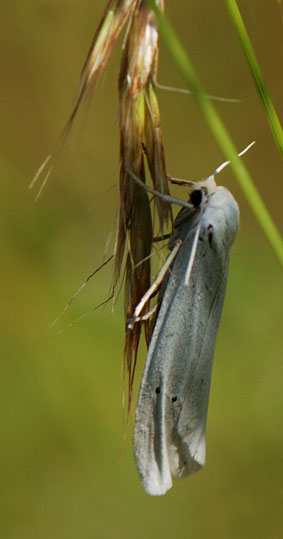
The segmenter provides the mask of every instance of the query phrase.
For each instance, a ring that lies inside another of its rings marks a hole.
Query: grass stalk
[[[156,16],[161,34],[172,56],[175,63],[188,87],[193,93],[195,99],[211,131],[223,153],[226,158],[231,161],[231,166],[235,176],[246,198],[269,243],[279,263],[283,268],[283,240],[254,183],[243,162],[237,155],[237,151],[220,117],[211,101],[207,98],[206,93],[198,77],[191,61],[167,18],[158,8],[153,0],[147,0]]]

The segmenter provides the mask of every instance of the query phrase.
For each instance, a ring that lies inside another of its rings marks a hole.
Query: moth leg
[[[177,205],[191,209],[192,208],[191,204],[175,197],[173,197],[169,195],[164,194],[149,187],[142,182],[130,169],[126,169],[126,171],[133,179],[138,185],[146,191],[168,202],[177,204]]]
[[[153,238],[153,242],[156,243],[162,241],[163,241],[170,238],[171,236],[171,234],[165,234],[161,236],[157,236]]]
[[[173,184],[175,184],[189,187],[190,188],[194,187],[196,184],[196,182],[194,182],[187,180],[177,178],[167,175],[167,179]]]
[[[134,324],[137,322],[144,321],[148,320],[156,311],[158,307],[158,303],[156,303],[153,308],[144,315],[136,317],[135,320],[128,324],[128,326],[131,330]],[[131,319],[128,320],[132,320],[132,317]]]
[[[144,295],[136,307],[132,317],[128,319],[128,328],[132,329],[134,325],[138,320],[141,312],[146,304],[157,289],[160,285],[164,278],[170,266],[177,254],[180,248],[182,241],[178,239],[175,244],[172,250],[151,286]]]

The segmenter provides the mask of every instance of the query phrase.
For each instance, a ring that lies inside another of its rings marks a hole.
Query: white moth
[[[178,251],[168,273],[161,286],[161,304],[150,343],[140,386],[135,418],[133,441],[135,461],[145,491],[152,495],[163,495],[172,485],[172,479],[180,478],[193,473],[204,466],[206,450],[205,433],[213,355],[216,337],[224,299],[230,251],[237,232],[239,221],[238,205],[230,192],[224,187],[215,185],[214,176],[228,163],[224,163],[207,180],[194,184],[190,204],[178,201],[183,207],[175,221],[169,244],[171,251],[180,243]],[[144,304],[143,300],[135,313],[136,319]]]

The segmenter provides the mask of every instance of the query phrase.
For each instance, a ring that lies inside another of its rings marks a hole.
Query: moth
[[[227,188],[215,184],[214,177],[228,162],[222,164],[208,179],[193,185],[189,203],[178,201],[183,207],[176,217],[169,243],[171,253],[175,250],[173,260],[161,285],[159,300],[160,307],[149,346],[141,381],[136,409],[133,439],[134,455],[138,471],[145,491],[152,495],[161,495],[171,488],[173,479],[182,478],[197,471],[205,465],[206,448],[205,435],[212,365],[216,337],[224,299],[230,252],[237,233],[239,222],[239,206]]]

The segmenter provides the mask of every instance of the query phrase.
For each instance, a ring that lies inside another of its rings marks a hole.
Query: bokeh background
[[[108,253],[113,248],[118,201],[119,152],[116,86],[121,40],[94,94],[91,105],[82,114],[40,200],[35,204],[36,189],[31,192],[27,187],[40,164],[54,146],[74,103],[79,74],[106,1],[102,0],[15,0],[1,3],[0,35],[1,89],[0,95],[1,249],[0,470],[1,474],[0,537],[7,539],[147,538],[274,539],[282,538],[282,358],[283,330],[282,271],[228,168],[218,180],[230,188],[241,206],[241,227],[231,259],[227,293],[216,348],[207,429],[207,464],[205,470],[178,483],[164,497],[154,498],[144,494],[134,464],[131,445],[132,413],[125,442],[123,436],[122,376],[123,334],[123,303],[121,294],[112,313],[112,305],[72,323],[108,296],[112,267],[104,268],[89,283],[54,329],[45,331],[87,276],[100,264],[108,242]],[[208,94],[241,99],[241,104],[215,104],[239,151],[254,138],[257,144],[244,159],[276,223],[282,231],[282,164],[273,142],[223,1],[175,0],[167,3],[167,12],[192,59]],[[224,159],[191,97],[159,90],[168,173],[193,180],[207,176]],[[283,110],[283,27],[280,6],[276,0],[238,1],[279,116]],[[184,86],[162,42],[159,83],[180,87]],[[135,391],[136,397],[145,351],[140,352]],[[69,323],[70,327],[60,335],[55,334]]]

